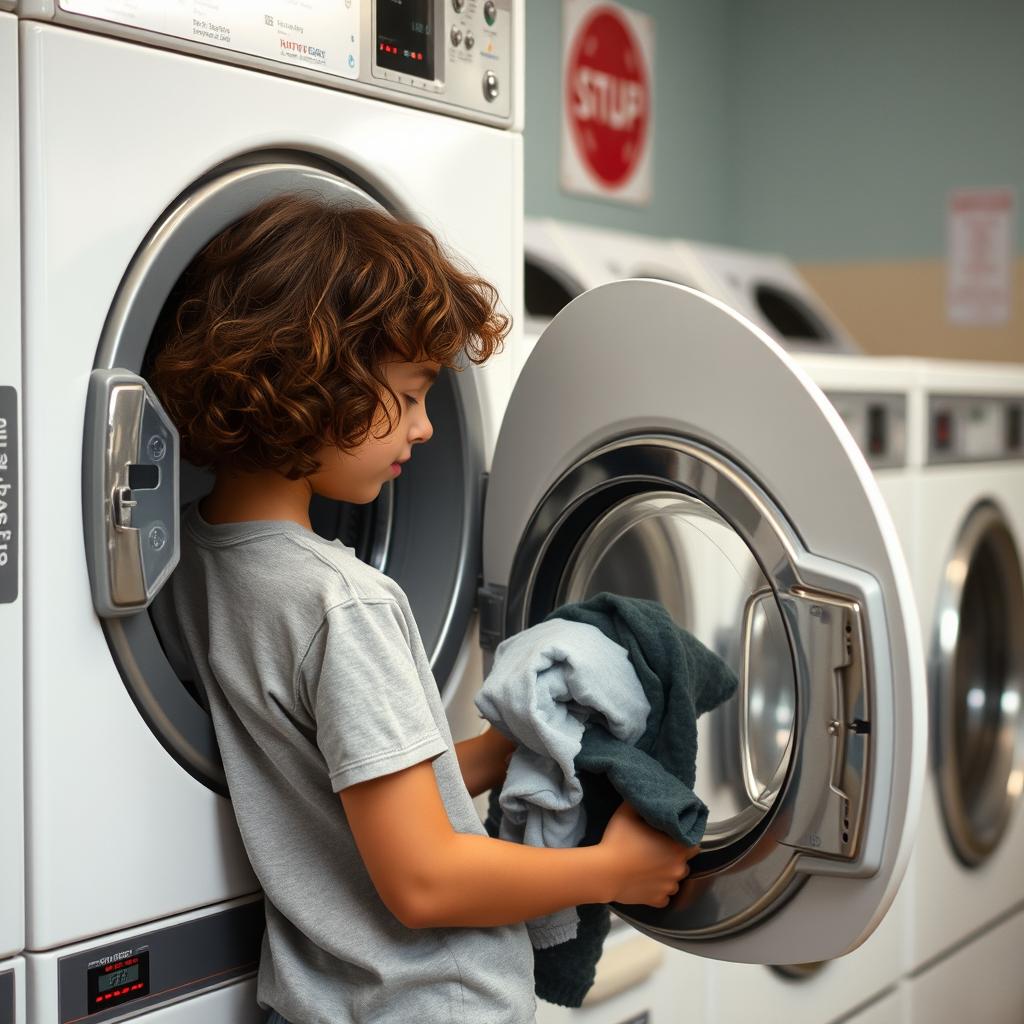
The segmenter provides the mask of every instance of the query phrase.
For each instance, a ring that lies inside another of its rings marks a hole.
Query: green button
[[[487,0],[484,6],[484,17],[488,25],[492,25],[496,22],[497,13],[495,3],[491,0]]]

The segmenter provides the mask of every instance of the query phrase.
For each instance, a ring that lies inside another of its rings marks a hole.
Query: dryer
[[[916,849],[909,877],[914,904],[910,967],[916,972],[990,926],[997,917],[1024,903],[1024,815],[1020,807],[1024,778],[1024,742],[1021,701],[1024,690],[1024,454],[1024,372],[1016,366],[922,362],[922,384],[927,420],[920,474],[920,537],[916,559],[924,644],[928,655],[932,731],[930,766]]]
[[[17,952],[24,947],[23,718],[23,577],[22,573],[21,440],[22,389],[21,372],[19,149],[17,23],[13,15],[0,13],[0,138],[5,139],[0,158],[0,314],[0,959]]]
[[[151,935],[180,914],[223,904],[257,889],[230,811],[209,717],[194,691],[170,670],[144,607],[172,564],[178,481],[171,439],[140,381],[154,324],[177,277],[207,240],[265,197],[285,190],[313,190],[338,203],[382,206],[424,222],[489,279],[512,310],[521,302],[521,152],[513,62],[522,58],[519,4],[431,9],[438,56],[429,80],[393,70],[375,56],[384,25],[373,2],[305,5],[310,54],[318,37],[352,42],[355,64],[317,70],[176,38],[159,2],[125,5],[69,0],[61,5],[25,3],[19,23],[21,68],[24,351],[25,518],[33,522],[25,559],[32,566],[25,606],[28,831],[27,934],[31,975],[82,993],[87,977],[68,978],[41,966],[73,948],[102,946],[129,928]],[[410,596],[456,734],[480,727],[472,701],[480,676],[480,651],[472,637],[484,476],[512,380],[508,357],[440,381],[430,396],[438,440],[373,507],[317,509],[318,523],[396,577]],[[259,54],[267,48],[252,32],[248,5],[223,5],[221,29]],[[141,501],[129,527],[110,522],[109,494],[134,482]],[[289,4],[269,3],[259,9],[260,28],[284,11],[269,40],[280,46],[300,18]],[[472,52],[447,45],[454,23],[470,25],[487,44]],[[107,430],[124,411],[142,433],[115,451]],[[183,470],[180,497],[195,495],[205,483]],[[165,997],[132,995],[154,1010]],[[40,988],[38,1006],[57,1005]]]

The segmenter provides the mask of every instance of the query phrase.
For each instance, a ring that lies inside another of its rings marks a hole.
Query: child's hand
[[[663,833],[647,825],[632,807],[624,802],[616,811],[608,823],[599,846],[610,855],[618,881],[611,901],[627,904],[641,904],[658,907],[665,907],[689,872],[688,861],[699,851],[699,847],[678,843]]]

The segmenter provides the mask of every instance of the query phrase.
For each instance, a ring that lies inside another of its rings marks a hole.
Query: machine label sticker
[[[168,35],[352,79],[358,78],[360,66],[359,37],[362,0],[234,0],[137,0],[59,0],[62,10]]]
[[[19,554],[20,548],[19,515],[18,433],[17,390],[10,386],[0,386],[0,603],[12,603],[17,599],[19,583]]]

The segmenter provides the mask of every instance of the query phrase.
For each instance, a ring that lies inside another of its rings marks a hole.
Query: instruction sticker
[[[0,386],[0,603],[13,603],[18,596],[20,538],[18,509],[20,500],[18,467],[17,398],[16,388],[9,386]]]
[[[59,0],[62,10],[168,35],[351,79],[359,76],[359,40],[361,0]]]

